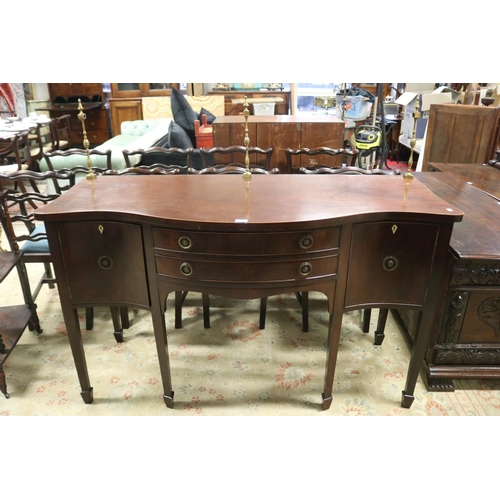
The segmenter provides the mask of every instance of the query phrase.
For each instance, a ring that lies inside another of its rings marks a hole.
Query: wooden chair
[[[432,104],[430,108],[422,161],[422,171],[429,171],[429,163],[485,163],[495,157],[495,150],[498,144],[499,134],[500,108],[474,105],[440,104]]]
[[[22,257],[24,255],[16,245],[11,252],[3,251],[0,252],[0,283],[4,281],[13,269],[16,267],[25,303],[20,305],[0,306],[0,390],[6,398],[9,398],[4,370],[3,366],[9,356],[12,352],[27,326],[38,333],[42,332],[38,316],[36,310],[37,307],[32,295],[26,267]],[[3,227],[7,222],[3,215],[8,209],[5,198],[9,191],[5,190],[0,193],[0,217]]]
[[[43,157],[49,171],[59,171],[62,169],[55,169],[52,160],[58,158],[81,157],[81,161],[79,165],[72,167],[64,168],[65,171],[72,171],[76,174],[80,173],[85,175],[88,171],[87,160],[87,152],[85,149],[73,148],[65,150],[55,150],[51,152],[46,152]],[[101,174],[112,169],[112,151],[110,150],[103,151],[95,149],[93,149],[88,152],[92,163],[97,157],[103,159],[98,163],[106,165],[103,167],[98,167],[92,166],[92,170],[97,174]],[[71,186],[67,183],[59,182],[57,178],[52,179],[56,193],[60,194],[64,191],[68,190]]]
[[[207,167],[201,170],[197,170],[193,168],[188,169],[188,174],[238,174],[242,175],[247,169],[243,166],[239,166],[231,165],[229,166],[225,166]],[[257,167],[250,167],[249,169],[252,174],[279,174],[280,172],[278,168],[267,170]]]
[[[70,121],[71,117],[68,113],[59,117],[53,118],[51,123],[52,135],[54,143],[54,150],[66,150],[71,148],[71,130]]]
[[[173,175],[181,173],[182,167],[176,166],[167,166],[160,164],[154,164],[150,166],[141,166],[126,168],[122,170],[110,170],[103,172],[103,175],[109,176],[110,175],[119,175],[117,176],[126,175]]]
[[[193,152],[193,148],[184,149],[174,148],[152,147],[153,148],[135,150],[131,151],[125,149],[122,152],[125,160],[126,168],[130,168],[134,166],[143,166],[162,165],[167,167],[178,163],[180,158],[184,159],[185,166],[176,166],[176,168],[180,168],[181,172],[192,166]]]
[[[353,166],[346,166],[338,168],[323,167],[311,169],[303,167],[299,167],[299,173],[304,174],[308,174],[319,175],[323,174],[344,175],[401,175],[401,170],[365,169]],[[388,313],[388,309],[380,309],[379,314],[377,328],[374,335],[374,345],[381,345],[385,336],[384,331]],[[301,292],[297,297],[302,307],[303,324],[308,324],[308,292]],[[371,316],[371,309],[365,309],[363,315],[363,332],[368,334]]]
[[[37,123],[36,128],[28,133],[28,137],[30,148],[30,154],[34,163],[35,161],[36,170],[39,170],[38,165],[44,154],[48,153],[54,150],[54,142],[50,124]]]
[[[154,164],[149,166],[143,166],[129,167],[122,170],[107,170],[101,174],[105,176],[111,176],[115,175],[119,176],[126,175],[176,175],[181,173],[182,167],[174,166],[170,167],[162,164]],[[175,328],[182,328],[182,318],[181,314],[182,304],[187,293],[181,292],[175,292]],[[190,157],[192,150],[185,150],[186,157]],[[124,156],[127,163],[127,157],[124,151]],[[136,152],[131,152],[131,155],[139,153]],[[165,149],[163,148],[153,148],[156,149]]]
[[[338,149],[334,149],[326,147],[321,147],[313,149],[304,148],[296,149],[287,148],[285,151],[287,163],[287,174],[297,173],[302,166],[310,170],[322,168],[339,168],[345,166],[355,166],[359,151],[355,149],[348,149],[344,148]]]
[[[15,171],[19,169],[15,156],[14,150],[15,146],[14,143],[19,139],[17,134],[7,138],[0,140],[0,173],[7,173]]]
[[[309,169],[305,167],[299,167],[299,173],[304,174],[329,174],[360,175],[397,175],[401,174],[401,170],[385,170],[377,168],[367,170],[360,167],[350,166],[343,167],[337,168],[324,167]]]
[[[229,166],[245,167],[245,160],[246,148],[243,146],[230,146],[228,147],[200,148],[200,153],[202,161],[202,168]],[[264,149],[257,147],[249,147],[248,151],[250,162],[250,168],[259,168],[268,171],[270,170],[270,164],[273,152],[273,148]]]
[[[41,192],[40,188],[32,191],[8,191],[4,196],[2,216],[2,224],[12,251],[20,248],[22,252],[22,260],[25,264],[40,263],[44,265],[44,270],[33,291],[32,296],[35,301],[43,285],[47,284],[51,289],[55,287],[56,281],[52,271],[52,258],[48,244],[44,224],[35,225],[34,211],[27,206],[34,206],[36,210],[40,205],[49,203],[59,197],[59,193],[51,193]],[[15,183],[21,181],[28,181],[32,183],[46,182],[51,179],[66,180],[72,187],[75,183],[75,171],[48,171],[43,173],[28,171],[17,171],[10,174],[0,174],[0,183]],[[123,338],[122,327],[129,327],[126,323],[122,325],[123,317],[118,307],[111,307],[115,338],[119,343]],[[86,328],[90,331],[93,327],[93,308],[86,308]]]
[[[212,167],[206,167],[201,170],[197,170],[193,168],[188,168],[188,174],[212,175],[213,174],[236,174],[241,175],[246,172],[246,167],[239,164],[233,164],[229,165],[220,165]],[[251,174],[280,174],[279,168],[268,170],[270,158],[272,153],[272,148],[269,150],[262,150],[259,148],[248,148],[251,149],[258,149],[260,153],[266,155],[266,169],[255,167],[250,168]],[[202,298],[204,322],[204,328],[210,328],[209,305],[209,295],[202,293]],[[262,330],[265,326],[265,320],[267,304],[267,298],[261,298],[260,320],[259,325]],[[241,149],[245,150],[245,147],[235,147],[231,148],[212,148],[205,151],[205,155],[210,154],[216,150],[224,149],[226,154],[230,154],[230,149],[234,150],[233,152],[242,153]],[[188,292],[182,292],[180,307],[181,307]],[[179,308],[177,314],[181,316],[181,309]],[[182,325],[182,319],[179,317],[179,324]],[[206,156],[202,163],[206,165]],[[176,299],[176,308],[177,306],[177,297]]]

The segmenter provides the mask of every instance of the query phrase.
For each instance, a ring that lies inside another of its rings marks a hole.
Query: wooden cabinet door
[[[149,294],[147,285],[141,226],[137,224],[100,221],[90,222],[64,223],[59,225],[59,236],[64,253],[64,260],[70,295],[73,302],[95,304],[111,300],[111,302],[149,307]]]
[[[358,224],[353,225],[351,249],[349,260],[348,281],[345,302],[345,307],[368,306],[375,304],[400,304],[404,306],[416,306],[421,307],[424,303],[428,280],[431,272],[439,229],[438,225],[426,223],[412,223],[396,221]]]
[[[109,101],[112,130],[112,135],[115,136],[121,134],[121,122],[126,121],[140,120],[143,118],[142,111],[142,101],[141,97],[136,99],[110,99]]]

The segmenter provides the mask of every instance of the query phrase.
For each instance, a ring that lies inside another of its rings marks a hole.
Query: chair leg
[[[130,328],[130,321],[127,307],[120,307],[120,315],[122,326],[123,329],[127,329]]]
[[[265,329],[265,325],[267,308],[267,304],[268,298],[264,297],[265,298],[261,298],[260,310],[259,327],[261,329]]]
[[[371,316],[371,309],[364,309],[363,314],[363,325],[362,330],[364,333],[368,333],[369,331]]]
[[[117,342],[119,343],[123,342],[123,330],[121,321],[120,316],[120,308],[116,306],[114,306],[110,307],[114,330],[113,335],[114,335]]]
[[[308,332],[309,328],[308,321],[308,311],[309,309],[308,292],[296,292],[295,294],[298,301],[301,306],[302,310],[302,328],[303,332]]]
[[[93,329],[94,319],[94,312],[92,307],[89,307],[85,309],[86,315],[86,330],[89,331]]]
[[[202,302],[203,312],[204,328],[206,329],[210,328],[210,321],[209,300],[209,295],[204,293],[202,293]]]
[[[308,317],[309,319],[309,297],[308,292],[303,292],[301,293],[302,299],[302,304],[301,302],[302,308],[302,328],[303,332],[308,332],[309,330]]]
[[[53,278],[52,268],[50,263],[44,263],[45,271],[45,273],[44,278],[48,280],[52,280]],[[55,287],[55,283],[50,281],[47,281],[47,283],[50,289],[54,289]]]
[[[175,328],[178,329],[182,328],[182,306],[186,296],[188,292],[176,291],[175,294]]]
[[[32,295],[28,276],[26,267],[24,262],[20,262],[17,266],[18,275],[20,282],[24,298],[25,304],[27,304],[32,314],[28,326],[29,330],[31,331],[35,330],[38,334],[42,333],[40,322],[37,312],[37,306],[34,300]]]
[[[0,392],[2,392],[7,400],[9,397],[9,393],[8,395],[7,388],[5,374],[3,367],[4,366],[0,366]]]
[[[377,324],[377,328],[374,335],[374,345],[382,345],[383,341],[385,337],[385,327],[388,314],[388,309],[380,309],[379,312],[378,320]]]

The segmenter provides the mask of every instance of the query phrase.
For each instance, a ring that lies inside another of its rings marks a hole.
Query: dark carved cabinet
[[[497,199],[450,173],[436,172],[416,174],[434,193],[465,212],[461,223],[454,226],[450,245],[444,293],[439,302],[433,328],[432,339],[427,351],[423,370],[428,388],[432,390],[454,391],[453,379],[474,378],[500,378],[500,217]],[[411,337],[415,332],[417,317],[411,311],[398,311]]]

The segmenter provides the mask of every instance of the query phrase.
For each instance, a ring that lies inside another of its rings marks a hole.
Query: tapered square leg
[[[402,407],[407,408],[407,409],[410,408],[415,398],[414,395],[405,393],[406,392],[402,391]]]
[[[165,405],[169,408],[172,409],[174,408],[174,391],[172,391],[170,395],[171,396],[169,396],[165,394],[164,395],[163,397]]]
[[[322,408],[324,411],[329,409],[331,405],[332,401],[332,396],[325,398],[325,394],[323,392],[322,394],[323,401],[322,406]]]
[[[83,400],[86,404],[89,404],[93,402],[93,389],[91,386],[90,389],[86,391],[81,391],[81,396]]]

